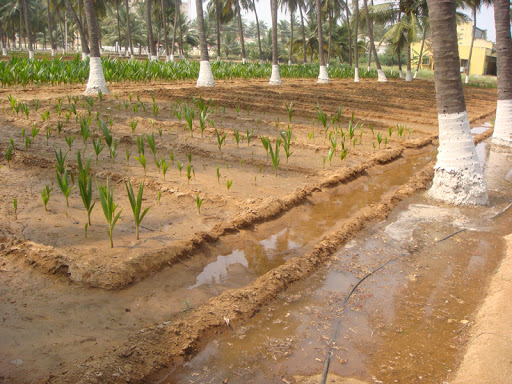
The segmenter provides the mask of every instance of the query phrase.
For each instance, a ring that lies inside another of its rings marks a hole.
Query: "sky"
[[[488,6],[484,5],[481,10],[477,14],[477,27],[481,29],[487,30],[487,39],[495,42],[495,32],[493,8],[493,5]],[[256,7],[258,14],[258,18],[263,21],[269,26],[271,25],[271,21],[270,0],[257,0]],[[191,1],[190,8],[190,18],[195,20],[196,14],[196,9],[195,0],[188,0]],[[244,19],[250,22],[255,20],[253,12],[248,12],[242,11],[242,15]],[[284,18],[288,21],[289,15],[279,9],[278,12],[278,19]],[[463,12],[469,15],[472,13],[468,10],[463,10]],[[380,3],[385,1],[377,1],[374,3]],[[206,9],[206,2],[204,5],[204,9]]]

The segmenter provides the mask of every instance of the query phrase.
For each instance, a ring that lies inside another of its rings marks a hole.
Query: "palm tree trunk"
[[[373,52],[378,73],[378,82],[386,82],[387,79],[381,67],[377,54],[376,48],[374,43],[373,34],[373,25],[372,27],[373,22],[370,18],[368,7],[367,0],[364,0],[364,4],[368,31],[370,47],[370,54]],[[371,54],[368,58],[371,59]]]
[[[349,64],[351,68],[352,66],[352,40],[350,23],[350,19],[348,3],[345,3],[346,20],[348,32],[349,55]]]
[[[270,0],[271,6],[272,28],[272,72],[270,81],[270,85],[280,85],[281,83],[279,71],[278,52],[278,48],[277,43],[278,45],[277,22],[277,0]]]
[[[4,35],[3,31],[2,22],[0,18],[0,47],[2,52],[2,56],[6,56],[7,54],[6,45],[5,47],[4,39]],[[7,32],[6,30],[6,37],[8,41]]]
[[[129,13],[130,15],[129,8],[129,0],[125,0],[126,13],[127,35],[127,50],[128,48],[128,43],[130,47],[131,58],[133,59],[134,58],[133,41],[132,43],[131,33],[130,20]]]
[[[51,49],[51,55],[54,56],[55,56],[55,44],[53,35],[52,30],[51,16],[50,7],[50,0],[47,0],[47,13],[48,31],[50,39]]]
[[[288,65],[290,65],[292,64],[292,60],[293,38],[293,13],[291,9],[290,11],[290,43],[289,52]]]
[[[176,26],[179,18],[180,6],[181,1],[180,0],[176,0],[175,7],[175,14],[173,30],[173,35],[171,51],[171,61],[174,61],[174,53],[176,37]]]
[[[85,34],[83,26],[70,2],[70,0],[65,0],[66,6],[76,23],[78,28],[81,42],[82,50],[82,60],[86,60],[85,59],[89,53],[89,49],[87,41],[85,37]]]
[[[327,62],[327,67],[329,66],[331,53],[331,49],[332,31],[332,10],[328,9],[329,27],[328,45]]]
[[[355,72],[354,82],[359,82],[359,78],[358,57],[359,56],[358,49],[358,31],[359,11],[359,7],[358,0],[353,0],[355,4],[354,19],[355,17],[354,38],[354,50]]]
[[[510,13],[509,0],[494,0],[494,15],[496,30],[497,71],[498,95],[497,107],[495,124],[492,142],[501,145],[512,147],[512,49]]]
[[[318,83],[328,83],[330,82],[325,64],[324,53],[323,37],[322,18],[321,11],[322,9],[321,4],[321,0],[316,0],[316,5],[317,23],[319,50],[319,62],[320,66],[319,71]]]
[[[476,22],[477,24],[476,15],[477,11],[476,6],[473,6],[473,21],[472,36],[469,54],[467,66],[466,65],[465,81],[466,85],[469,81],[469,78],[470,66],[475,37],[476,31]]]
[[[164,33],[164,40],[166,56],[166,61],[170,61],[170,56],[168,40],[168,33],[166,19],[166,15],[164,5],[164,0],[161,0],[162,16],[163,27]]]
[[[115,0],[116,9],[117,19],[117,23],[118,39],[118,43],[119,55],[121,55],[121,39],[120,24],[119,5],[119,1],[122,1],[120,0]]]
[[[255,15],[257,31],[258,47],[259,51],[259,55],[260,65],[264,64],[263,63],[263,57],[261,45],[260,30],[259,22],[257,13],[255,5],[255,0],[252,0],[253,12],[254,10]]]
[[[405,81],[411,81],[413,80],[412,75],[411,56],[411,45],[409,41],[407,41],[407,69],[406,74]]]
[[[180,39],[179,46],[179,53],[180,57],[183,57],[184,53],[183,46],[183,34],[181,18],[181,12],[180,10],[179,21],[178,19],[179,25],[179,41]]]
[[[469,126],[459,69],[460,65],[456,26],[456,11],[455,0],[427,0],[429,12],[432,35],[433,54],[436,67],[434,74],[439,125],[439,146],[433,184],[428,194],[433,198],[454,204],[487,204],[487,190],[480,163],[477,156]]]
[[[84,0],[84,4],[89,34],[90,49],[89,76],[88,83],[84,94],[88,95],[91,94],[96,94],[100,91],[103,93],[109,93],[104,76],[101,62],[99,42],[99,31],[94,8],[93,0]]]
[[[151,1],[153,0],[145,0],[145,6],[146,4],[145,10],[146,22],[148,41],[148,48],[150,59],[151,60],[158,60],[157,54],[156,51],[156,47],[153,35],[151,15]]]
[[[302,0],[299,0],[298,4],[301,20],[302,37],[303,43],[303,57],[304,64],[307,64],[307,50],[305,32],[304,20],[301,3]]]
[[[22,0],[22,4],[24,17],[25,26],[26,34],[28,39],[28,43],[29,59],[34,59],[34,55],[32,37],[29,18],[29,14],[27,2],[29,0]]]
[[[416,78],[422,62],[422,60],[424,45],[426,38],[427,29],[425,25],[424,24],[423,31],[422,43],[421,45],[419,57],[418,62],[415,73],[413,77],[414,79]]]
[[[247,60],[246,59],[245,47],[244,40],[243,30],[243,26],[240,8],[239,0],[235,0],[236,14],[237,12],[238,19],[238,23],[240,39],[241,50],[242,58],[242,63],[245,64]]]
[[[216,29],[217,39],[216,37],[217,43],[217,60],[221,60],[221,32],[220,23],[221,25],[220,16],[220,7],[218,1],[215,5],[216,9],[215,8],[216,22]]]
[[[214,80],[209,60],[208,49],[206,41],[206,36],[204,26],[203,9],[202,4],[202,0],[196,0],[196,5],[197,21],[199,38],[200,52],[200,67],[199,76],[197,82],[197,87],[214,87]]]

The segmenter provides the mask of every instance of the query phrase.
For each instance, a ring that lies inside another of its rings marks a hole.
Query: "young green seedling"
[[[126,157],[127,165],[130,166],[129,161],[131,154],[131,153],[127,148],[126,150]]]
[[[142,136],[137,136],[136,139],[137,147],[139,155],[140,154],[144,154],[144,137]]]
[[[317,113],[317,118],[324,128],[324,129],[327,133],[327,117],[326,113],[323,112],[318,102],[317,105],[315,108],[315,109]]]
[[[380,132],[378,132],[376,137],[377,139],[378,145],[380,150],[380,148],[382,140],[382,133]]]
[[[266,153],[266,158],[268,162],[269,153],[270,139],[267,137],[261,135],[260,138],[263,147]]]
[[[26,136],[25,139],[25,147],[27,151],[29,147],[32,142],[32,139],[28,136]]]
[[[48,147],[49,143],[49,138],[50,138],[52,133],[52,129],[51,126],[48,126],[46,130],[46,143]]]
[[[18,204],[18,199],[15,197],[13,201],[14,211],[15,216],[15,220],[17,220],[17,216]]]
[[[198,214],[200,215],[200,211],[203,201],[203,199],[200,199],[199,195],[196,195],[196,205],[198,210]]]
[[[220,179],[221,175],[220,171],[220,167],[218,164],[216,168],[216,173],[218,181],[218,184],[220,184]]]
[[[193,108],[190,108],[186,103],[183,107],[183,114],[187,123],[190,134],[192,138],[193,136],[193,123],[194,115],[195,113]]]
[[[288,130],[284,132],[281,132],[280,134],[283,140],[283,147],[285,151],[286,158],[286,162],[288,163],[288,159],[292,154],[293,152],[290,151],[290,147],[291,141],[292,132],[290,128],[288,128]]]
[[[97,141],[94,137],[92,141],[94,150],[96,157],[96,162],[98,162],[98,158],[100,153],[101,153],[104,148],[101,144],[101,138],[98,137]]]
[[[6,159],[8,163],[8,168],[10,168],[10,163],[12,158],[12,154],[14,149],[13,141],[11,138],[11,143],[7,149],[6,152]]]
[[[36,137],[40,130],[40,128],[36,128],[36,124],[34,123],[32,126],[31,135],[33,139]]]
[[[226,138],[226,134],[224,133],[221,135],[215,127],[215,131],[217,139],[219,152],[221,152],[222,145],[224,142]]]
[[[249,132],[248,128],[247,130],[246,128],[246,134],[247,144],[249,147],[250,143],[250,142],[254,132],[254,129],[253,129]]]
[[[328,154],[329,165],[331,166],[332,158],[335,153],[335,149],[334,148],[330,148]]]
[[[119,139],[114,139],[113,142],[112,146],[109,148],[110,154],[110,156],[113,160],[115,163],[115,160],[118,154],[117,154],[116,150],[119,143]]]
[[[42,121],[44,122],[50,119],[50,111],[46,111],[42,113],[41,116]]]
[[[67,168],[62,175],[61,175],[57,169],[56,170],[56,175],[58,184],[61,191],[65,197],[66,199],[66,206],[69,207],[69,204],[68,199],[71,192],[74,187],[70,187],[68,181],[68,173]]]
[[[272,163],[275,170],[275,175],[277,178],[277,172],[280,160],[279,157],[279,148],[281,144],[281,140],[277,138],[276,142],[275,151],[270,143],[269,148]]]
[[[147,212],[149,211],[149,207],[145,209],[141,214],[142,206],[142,201],[144,184],[140,182],[138,191],[137,198],[135,198],[134,192],[130,181],[126,182],[125,180],[125,184],[130,204],[134,216],[134,220],[136,227],[136,239],[139,240],[139,226]]]
[[[61,174],[63,174],[65,170],[65,163],[68,151],[64,154],[62,153],[62,149],[59,149],[59,153],[58,154],[54,147],[54,152],[56,157],[57,163],[57,171]]]
[[[232,185],[233,181],[234,180],[227,180],[226,183],[228,194],[229,192],[229,191]]]
[[[57,124],[58,134],[60,135],[62,131],[63,125],[64,124],[60,121],[58,121]]]
[[[341,152],[340,159],[341,162],[344,160],[347,154],[347,149],[343,149]]]
[[[234,131],[234,135],[236,143],[237,143],[237,147],[239,147],[240,137],[240,135],[238,129],[235,129]]]
[[[174,165],[174,161],[175,157],[172,149],[169,155],[169,157],[173,165]]]
[[[45,211],[47,211],[47,205],[49,201],[51,193],[53,190],[53,183],[52,186],[46,185],[41,192],[41,194],[44,206]]]
[[[154,135],[153,132],[150,137],[150,135],[146,135],[147,141],[151,151],[153,153],[155,164],[156,162],[156,152],[157,152]]]
[[[191,164],[192,160],[192,153],[190,152],[188,152],[187,155],[188,162]]]
[[[137,159],[143,168],[144,170],[144,176],[146,176],[146,168],[147,164],[146,159],[144,155],[144,153],[139,153],[139,157],[134,156],[135,159]]]
[[[187,171],[186,175],[187,179],[187,183],[188,185],[192,176],[191,175],[192,167],[190,163],[188,163],[187,166]]]
[[[206,123],[209,121],[208,116],[209,118],[209,113],[205,110],[201,110],[199,113],[199,120],[201,133],[201,137],[203,137],[204,130],[206,129]]]
[[[91,221],[90,216],[95,204],[92,197],[92,179],[89,175],[89,171],[91,159],[90,156],[87,160],[84,168],[81,157],[80,152],[77,153],[78,171],[78,182],[79,192],[82,199],[83,204],[87,212],[88,224],[91,225]]]
[[[108,179],[106,185],[100,186],[98,184],[98,189],[103,212],[108,224],[108,228],[107,232],[109,236],[111,248],[113,248],[113,230],[117,222],[120,217],[122,210],[120,210],[116,215],[116,211],[119,205],[114,203],[113,188],[109,188]]]
[[[166,173],[170,165],[170,163],[166,163],[165,159],[163,156],[160,163],[161,164],[161,168],[163,176],[163,181],[165,182]]]
[[[178,159],[177,163],[177,167],[179,171],[181,177],[182,173],[183,165]]]
[[[291,102],[289,106],[287,105],[284,106],[286,107],[288,114],[289,118],[289,122],[291,123],[293,114],[293,102]]]

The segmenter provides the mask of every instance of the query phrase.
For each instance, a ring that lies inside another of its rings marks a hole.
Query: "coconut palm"
[[[302,37],[303,49],[303,60],[304,64],[307,64],[307,52],[306,41],[305,30],[304,19],[303,10],[306,11],[305,7],[304,0],[297,0],[297,5],[299,10],[301,22]]]
[[[498,79],[498,98],[495,124],[492,142],[498,144],[512,147],[512,49],[510,13],[510,5],[508,0],[494,0],[494,14],[496,30],[497,71]]]
[[[278,22],[277,17],[277,0],[270,0],[271,5],[272,27],[272,71],[271,78],[269,83],[272,85],[280,85],[281,83],[279,71],[278,52],[278,47],[277,26]]]
[[[246,58],[244,38],[243,25],[240,2],[242,0],[226,0],[224,7],[224,13],[234,12],[236,16],[238,21],[238,25],[240,42],[242,58],[242,63],[246,63]],[[243,3],[245,9],[250,8],[247,1]]]
[[[358,49],[359,48],[358,43],[358,33],[359,11],[359,5],[358,0],[353,0],[354,6],[354,13],[353,17],[355,21],[354,22],[354,53],[355,73],[354,80],[355,82],[359,82],[359,77],[358,58],[359,54]]]
[[[208,50],[206,42],[206,37],[204,23],[202,1],[200,0],[196,0],[197,22],[199,38],[200,54],[200,67],[199,76],[197,82],[197,87],[214,87],[214,79],[209,60]]]
[[[130,18],[129,4],[129,0],[125,0],[126,21],[126,54],[128,54],[128,48],[130,48],[130,52],[132,60],[134,57],[133,44],[131,35]]]
[[[317,29],[319,46],[319,63],[320,67],[319,70],[318,83],[328,83],[330,82],[325,63],[324,54],[323,34],[322,21],[322,11],[321,0],[315,0],[316,8]]]
[[[423,31],[422,41],[419,54],[417,66],[413,78],[414,79],[416,78],[421,64],[423,55],[425,42],[427,34],[429,30],[429,21],[428,16],[422,18],[421,27]]]
[[[84,0],[84,4],[89,34],[90,50],[89,73],[89,77],[86,89],[84,94],[89,95],[96,94],[100,91],[105,94],[109,93],[104,76],[101,61],[99,45],[99,30],[97,22],[93,0]]]
[[[368,8],[368,1],[364,0],[364,4],[368,34],[369,38],[370,52],[373,52],[374,58],[378,73],[378,82],[386,82],[387,79],[381,67],[376,50],[373,37],[373,24],[372,26],[373,21],[370,15]],[[369,65],[370,63],[370,57],[369,59]]]
[[[89,54],[89,49],[84,30],[82,23],[77,14],[75,10],[71,4],[70,0],[65,0],[65,3],[68,10],[71,14],[79,31],[80,38],[81,42],[82,54],[82,60],[85,60],[86,58]]]
[[[156,49],[156,42],[153,35],[152,24],[152,14],[151,10],[152,4],[151,5],[152,0],[145,0],[145,8],[146,24],[147,32],[148,46],[149,56],[150,60],[158,60]]]
[[[25,28],[28,41],[28,45],[29,59],[33,59],[34,57],[33,45],[31,29],[30,26],[31,26],[29,12],[27,2],[30,0],[20,0],[22,1],[22,5],[24,18]]]
[[[175,11],[173,29],[173,36],[172,40],[171,51],[170,60],[174,62],[174,52],[176,39],[177,23],[180,18],[180,12],[181,0],[176,0],[175,3]]]
[[[477,11],[479,11],[484,3],[491,4],[493,0],[463,0],[463,6],[466,8],[470,8],[472,13],[473,19],[472,35],[469,53],[468,60],[465,70],[465,83],[469,83],[469,76],[470,66],[472,55],[475,37],[477,25]]]
[[[258,47],[259,53],[259,61],[261,66],[263,63],[263,56],[261,42],[260,23],[258,19],[258,15],[256,10],[255,1],[256,0],[252,0],[252,9],[255,15],[257,32]]]
[[[434,178],[429,194],[433,198],[455,204],[486,204],[488,200],[487,195],[487,189],[480,164],[476,152],[469,126],[461,80],[459,71],[460,63],[458,48],[456,25],[456,12],[455,0],[427,0],[430,18],[433,52],[436,68],[434,76],[439,125],[439,146]]]
[[[298,6],[298,0],[282,0],[281,5],[282,9],[287,9],[290,13],[290,26],[289,53],[288,64],[291,65],[292,63],[293,40],[293,33],[294,17],[294,13],[296,10]]]

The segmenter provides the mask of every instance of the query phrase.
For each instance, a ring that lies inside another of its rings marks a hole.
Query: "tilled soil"
[[[309,252],[264,274],[245,288],[231,289],[219,295],[190,293],[193,303],[207,303],[192,311],[180,312],[189,306],[186,292],[173,302],[150,305],[153,285],[125,294],[118,289],[141,284],[165,268],[183,269],[200,268],[203,262],[193,256],[225,236],[275,218],[306,202],[316,193],[357,179],[376,167],[391,166],[398,159],[431,149],[436,136],[437,116],[432,83],[391,81],[386,85],[364,80],[357,86],[349,81],[335,81],[323,87],[303,80],[289,80],[282,88],[269,87],[264,81],[219,82],[214,89],[197,89],[190,84],[111,85],[112,95],[105,95],[103,101],[95,99],[91,109],[93,137],[100,137],[95,120],[96,113],[105,120],[119,142],[115,162],[104,149],[96,163],[90,139],[85,148],[79,125],[71,111],[67,96],[80,96],[81,87],[62,87],[2,90],[0,97],[13,96],[30,106],[29,117],[13,113],[6,102],[0,116],[0,151],[4,154],[12,136],[16,146],[10,168],[3,163],[0,212],[5,223],[1,230],[2,291],[9,318],[27,306],[36,308],[34,316],[25,317],[3,330],[2,339],[16,345],[37,337],[44,358],[31,366],[3,351],[1,364],[11,381],[57,380],[62,382],[140,380],[190,355],[213,334],[244,321],[294,281],[301,280],[321,265],[341,244],[371,221],[384,218],[400,200],[428,184],[432,172],[430,167],[418,174],[406,185],[340,223]],[[110,248],[99,201],[93,211],[91,224],[84,239],[86,216],[76,187],[71,193],[68,206],[55,181],[55,149],[67,153],[67,139],[74,135],[75,139],[67,156],[68,169],[77,174],[76,150],[92,156],[91,174],[98,185],[109,179],[123,214],[114,231],[114,249]],[[87,311],[77,310],[77,330],[68,335],[58,334],[58,322],[52,322],[52,312],[43,313],[46,304],[29,300],[33,289],[48,292],[47,299],[62,304],[53,309],[72,314],[74,306],[86,306],[90,312],[105,311],[105,318],[92,327],[105,329],[94,337],[80,335],[80,328],[87,328]],[[350,117],[364,126],[356,131],[355,143],[346,138],[347,157],[340,161],[341,140],[338,136],[338,151],[329,164],[330,139],[317,119],[316,104],[331,118],[342,104],[341,120],[327,123],[342,128],[346,136]],[[209,124],[202,139],[196,111],[193,136],[173,113],[179,103],[191,103],[200,96],[212,104]],[[135,240],[135,231],[123,180],[129,178],[134,185],[145,184],[143,207],[152,207],[142,224],[139,242]],[[470,120],[475,121],[491,116],[495,109],[495,90],[465,88]],[[272,142],[289,127],[292,131],[291,156],[287,162],[282,149],[277,177],[258,136],[269,136]],[[158,159],[175,155],[164,182],[147,142],[144,147],[148,164],[146,173],[134,157],[137,153],[136,135],[155,135]],[[110,299],[82,303],[79,295],[94,288],[113,289]],[[46,213],[40,195],[41,188],[55,182]],[[81,96],[76,104],[77,116],[88,116],[87,103]],[[30,137],[34,122],[41,130],[26,148],[21,132]],[[130,316],[131,306],[146,303],[144,315]],[[213,126],[227,135],[220,152]],[[252,140],[235,143],[235,128],[243,137],[252,132]],[[180,289],[180,278],[175,282],[161,282],[168,290]],[[61,118],[54,107],[60,97],[63,103]],[[411,130],[398,137],[397,123]],[[185,178],[189,155],[191,159],[191,180]],[[284,106],[293,103],[292,123]],[[153,112],[152,92],[159,108],[157,117]],[[196,205],[196,195],[204,200],[199,214]],[[139,122],[133,134],[128,123],[135,119]],[[42,122],[43,111],[50,111],[50,119]],[[181,175],[176,166],[178,159],[184,166]],[[16,216],[13,207],[14,197],[19,202]],[[52,133],[47,142],[44,136],[49,126]],[[61,134],[56,131],[59,121],[64,123]],[[58,343],[49,347],[57,332]],[[387,139],[378,145],[377,135]],[[126,152],[132,152],[127,165]],[[226,181],[234,182],[228,191]],[[146,108],[137,102],[138,95]]]

